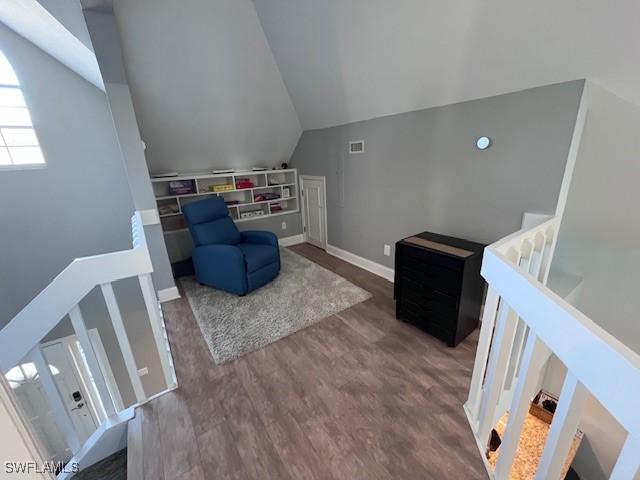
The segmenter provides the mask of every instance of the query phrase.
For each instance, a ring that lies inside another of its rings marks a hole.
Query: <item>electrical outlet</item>
[[[385,244],[384,247],[384,255],[386,256],[390,256],[390,245]]]
[[[287,226],[286,222],[282,222],[282,230],[286,230]]]
[[[147,375],[149,372],[147,367],[143,367],[143,368],[138,369],[137,373],[139,374],[137,375],[141,377]]]

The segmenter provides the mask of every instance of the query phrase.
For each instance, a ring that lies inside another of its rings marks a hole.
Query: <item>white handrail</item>
[[[139,376],[135,358],[112,285],[116,281],[132,277],[138,278],[150,325],[166,386],[165,392],[177,386],[176,378],[161,311],[151,277],[153,269],[144,229],[145,224],[158,224],[159,219],[156,211],[136,211],[131,220],[133,249],[76,259],[66,268],[39,294],[0,331],[0,371],[6,372],[29,356],[42,380],[44,392],[51,408],[56,423],[74,457],[74,462],[83,462],[88,458],[97,461],[118,445],[121,434],[121,424],[127,420],[115,405],[92,343],[79,304],[91,290],[100,286],[138,405],[149,399]],[[83,357],[90,372],[106,418],[88,440],[81,444],[63,398],[50,372],[39,343],[67,314],[83,351]],[[23,418],[24,425],[28,425],[28,420]],[[101,453],[92,454],[92,450]]]
[[[548,288],[538,282],[530,275],[520,271],[500,253],[490,250],[484,253],[486,260],[483,264],[482,273],[492,287],[496,288],[509,306],[514,309],[536,335],[564,363],[567,368],[609,411],[627,430],[640,437],[640,416],[636,408],[640,398],[640,356]]]
[[[497,420],[508,410],[509,419],[494,472],[487,464],[490,477],[498,479],[508,478],[522,430],[522,424],[530,401],[550,353],[555,354],[567,368],[568,373],[535,479],[557,478],[564,467],[564,462],[587,396],[592,395],[604,406],[628,433],[627,442],[619,457],[615,472],[639,471],[640,459],[629,454],[629,449],[640,442],[640,417],[637,412],[637,405],[640,400],[640,356],[545,286],[557,237],[559,218],[555,217],[531,229],[517,232],[487,247],[484,254],[482,272],[489,285],[468,401],[465,408],[478,444],[484,455],[490,432]]]
[[[0,357],[0,369],[4,372],[13,367],[39,343],[60,321],[76,305],[95,287],[107,283],[152,272],[153,268],[147,247],[141,213],[137,211],[132,218],[133,249],[75,259],[43,290],[12,319],[0,332],[0,343],[3,347]]]

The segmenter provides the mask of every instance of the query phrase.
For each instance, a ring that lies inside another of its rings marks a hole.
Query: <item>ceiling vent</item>
[[[364,143],[363,139],[358,141],[353,141],[349,142],[349,153],[352,154],[359,154],[364,153]]]

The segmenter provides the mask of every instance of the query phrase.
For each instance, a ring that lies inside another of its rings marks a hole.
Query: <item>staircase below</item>
[[[128,477],[127,471],[128,453],[128,449],[124,449],[117,452],[73,476],[73,480],[126,480]]]

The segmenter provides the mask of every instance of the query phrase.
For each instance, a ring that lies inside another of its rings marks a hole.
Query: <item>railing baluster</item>
[[[637,478],[640,474],[640,440],[628,433],[628,436],[617,460],[609,480],[627,480]]]
[[[145,398],[145,392],[140,378],[137,372],[137,368],[135,358],[126,331],[120,310],[111,283],[101,284],[101,288],[105,301],[123,357],[125,364],[137,401],[142,402]]]
[[[551,264],[552,258],[555,249],[557,238],[556,239],[557,233],[555,227],[549,227],[545,233],[545,245],[543,253],[541,270],[539,276],[539,280],[543,285],[547,285]]]
[[[74,455],[80,450],[80,440],[69,412],[59,391],[49,368],[49,364],[46,359],[39,344],[30,352],[29,356],[34,364],[39,376],[44,392],[53,414],[56,424],[62,433],[68,446]]]
[[[145,274],[138,277],[151,325],[152,331],[160,359],[163,373],[167,387],[172,389],[176,384],[173,369],[170,360],[170,352],[168,342],[164,335],[163,321],[160,316],[159,306],[150,274]]]
[[[559,402],[555,411],[545,446],[538,468],[535,479],[540,480],[555,479],[559,478],[577,429],[584,405],[588,397],[588,391],[569,370],[568,370],[560,395]]]
[[[485,442],[493,425],[494,414],[504,385],[509,356],[512,348],[518,316],[502,298],[501,306],[488,363],[485,385],[480,411],[480,419],[478,431],[478,436],[481,442]]]
[[[478,419],[478,412],[484,377],[495,324],[499,300],[499,296],[493,288],[489,287],[487,293],[483,313],[481,327],[475,359],[467,404],[467,408],[475,423]]]
[[[541,272],[544,260],[546,250],[547,242],[546,235],[543,233],[537,233],[534,242],[534,248],[537,252],[536,261],[532,263],[530,267],[529,272],[536,280],[540,281],[541,277]]]
[[[79,305],[75,305],[69,313],[70,319],[81,346],[90,371],[98,392],[98,394],[107,417],[111,417],[115,415],[115,408],[108,389],[103,372],[101,370],[82,315]]]
[[[499,452],[495,473],[495,480],[508,479],[518,446],[520,437],[531,399],[535,393],[542,370],[550,354],[549,350],[534,334],[530,333],[523,353],[521,370],[510,407],[507,426]]]
[[[527,327],[524,321],[523,322],[518,316],[516,320],[517,324],[516,331],[514,337],[513,345],[506,375],[504,388],[507,390],[511,389],[516,379],[517,373],[517,368],[520,362],[520,359],[523,353],[524,343],[527,331]]]

